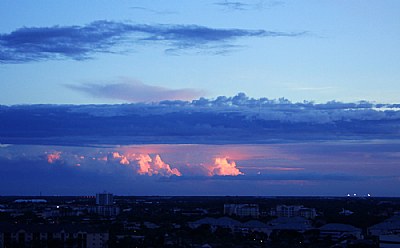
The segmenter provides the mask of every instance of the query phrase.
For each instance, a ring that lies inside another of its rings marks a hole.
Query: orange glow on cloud
[[[129,154],[121,154],[118,152],[113,152],[112,155],[113,158],[119,160],[119,164],[128,165],[132,163],[132,161],[136,161],[138,165],[137,173],[141,175],[146,175],[153,176],[151,175],[172,176],[170,175],[182,176],[182,174],[177,168],[173,168],[168,164],[164,162],[158,154],[153,158],[148,154],[142,153],[137,154],[133,153]]]
[[[150,167],[151,167],[149,163],[150,162],[152,161],[151,157],[149,155],[141,154],[140,154],[137,159],[138,160],[139,168],[137,172],[139,173],[137,174],[143,175],[148,174],[152,175],[150,171]]]
[[[182,173],[176,168],[171,169],[170,165],[164,162],[158,154],[153,159],[149,156],[151,155],[140,154],[137,158],[139,166],[138,173],[139,174],[144,175],[146,174],[150,176],[154,175],[171,176],[171,175],[182,176]]]
[[[122,158],[122,155],[118,152],[113,152],[112,154],[113,158]]]
[[[129,159],[126,156],[122,155],[118,152],[113,152],[112,155],[114,159],[120,159],[119,163],[123,165],[129,165],[130,163]]]
[[[61,155],[61,154],[62,153],[57,151],[47,155],[47,159],[48,163],[52,164],[53,163],[60,159]]]
[[[123,157],[120,161],[120,164],[126,165],[130,164],[129,159],[128,161],[127,157]]]
[[[233,161],[229,162],[227,157],[216,157],[214,160],[214,164],[209,166],[207,166],[209,176],[218,175],[225,176],[229,175],[230,176],[244,175],[243,174],[237,167],[236,169],[236,163]]]

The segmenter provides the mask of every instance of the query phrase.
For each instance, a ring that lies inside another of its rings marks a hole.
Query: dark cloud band
[[[208,49],[217,50],[213,52],[218,54],[218,50],[232,46],[231,42],[235,39],[249,37],[271,37],[284,36],[289,37],[303,35],[304,33],[296,33],[274,32],[263,30],[229,29],[218,29],[195,25],[156,25],[134,24],[101,20],[102,21],[96,21],[84,26],[64,26],[42,27],[24,27],[7,34],[0,34],[0,63],[20,63],[52,59],[64,59],[68,58],[78,60],[90,59],[96,53],[122,52],[121,48],[132,47],[133,44],[160,44],[168,46],[168,49],[178,50],[185,49]]]

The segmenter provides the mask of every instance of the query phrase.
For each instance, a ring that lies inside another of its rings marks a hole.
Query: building
[[[113,194],[109,193],[99,193],[97,194],[96,195],[96,205],[101,205],[105,206],[109,205],[113,205],[114,201],[113,198]]]
[[[272,231],[270,227],[265,223],[257,220],[251,220],[247,222],[241,224],[240,228],[241,233],[242,233],[261,232],[270,235],[270,234]]]
[[[233,232],[239,227],[243,224],[242,223],[236,220],[232,219],[228,217],[214,218],[208,217],[192,222],[188,222],[188,226],[193,229],[197,228],[203,225],[207,225],[210,226],[211,230],[214,231],[218,228],[224,228],[229,229]]]
[[[322,226],[319,228],[320,232],[320,237],[323,238],[328,238],[328,237],[335,241],[341,239],[345,239],[351,237],[353,237],[357,239],[361,239],[362,237],[362,230],[351,225],[344,224],[338,223],[331,223]]]
[[[277,205],[275,209],[275,210],[270,211],[272,216],[283,217],[303,217],[309,219],[313,219],[317,216],[316,211],[314,208],[307,208],[301,205]]]
[[[379,238],[379,247],[382,248],[396,248],[400,247],[400,234],[388,234],[384,235],[380,235]]]
[[[96,205],[98,206],[94,206],[88,207],[88,212],[93,214],[97,214],[97,215],[110,217],[119,215],[120,213],[120,208],[116,206],[104,205]]]
[[[372,226],[368,228],[368,234],[370,235],[379,237],[379,241],[380,247],[400,247],[400,216],[396,215],[382,222]]]
[[[2,223],[0,226],[0,248],[11,247],[62,247],[85,248],[104,248],[108,247],[109,231],[101,228],[84,225],[65,225],[51,224],[47,225],[41,224],[16,224]]]
[[[372,226],[368,228],[368,231],[369,235],[377,236],[389,234],[399,234],[400,232],[400,216],[394,216],[382,222]]]
[[[88,207],[88,212],[93,214],[97,214],[97,215],[110,217],[119,215],[120,213],[120,208],[114,205],[113,194],[109,193],[100,193],[96,194],[96,206],[94,206]]]
[[[257,204],[224,204],[224,214],[227,215],[235,215],[241,217],[247,217],[258,218],[259,216],[259,205]]]
[[[13,202],[15,203],[47,203],[47,200],[43,199],[18,199]]]
[[[286,230],[296,231],[300,233],[303,233],[308,230],[313,229],[312,225],[310,220],[297,216],[299,217],[279,217],[276,219],[272,220],[267,223],[268,224],[270,229],[274,231],[281,231]]]

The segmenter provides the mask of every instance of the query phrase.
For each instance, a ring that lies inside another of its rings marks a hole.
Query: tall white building
[[[113,194],[109,193],[100,193],[96,194],[96,205],[101,205],[106,206],[113,205]]]

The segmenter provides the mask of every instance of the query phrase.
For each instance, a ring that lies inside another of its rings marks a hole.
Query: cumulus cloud
[[[208,171],[208,175],[211,176],[217,175],[220,176],[234,176],[241,175],[245,174],[243,173],[236,167],[236,163],[233,161],[228,161],[228,157],[216,157],[213,164],[207,165],[206,166],[206,167]]]
[[[144,175],[146,174],[150,176],[154,175],[169,176],[173,175],[178,176],[182,176],[182,174],[177,168],[173,168],[171,169],[170,165],[166,163],[161,159],[160,155],[156,154],[154,158],[152,158],[148,155],[143,156],[143,155],[139,156],[139,162],[140,168],[138,171],[139,174]]]
[[[174,175],[177,176],[182,176],[182,174],[177,168],[173,168],[168,164],[164,162],[159,154],[154,155],[153,157],[149,154],[138,153],[138,154],[134,153],[130,154],[122,154],[118,152],[112,152],[111,154],[112,160],[116,160],[122,165],[134,165],[135,172],[140,175],[146,175],[151,176],[155,175],[164,176],[170,176]]]
[[[83,60],[91,58],[95,53],[121,53],[127,50],[132,49],[132,45],[147,44],[161,44],[169,47],[165,50],[206,49],[225,49],[224,46],[230,46],[232,41],[236,39],[250,37],[277,37],[281,36],[290,37],[303,35],[305,32],[295,33],[277,32],[262,30],[232,29],[220,29],[194,25],[166,25],[159,24],[155,25],[139,24],[134,24],[123,22],[100,20],[81,26],[24,27],[22,27],[11,32],[0,34],[0,63],[20,63],[52,59],[64,59],[68,58],[78,60]]]
[[[199,97],[205,94],[205,91],[188,88],[178,89],[172,89],[164,87],[148,85],[138,81],[132,80],[126,80],[123,82],[105,84],[97,84],[89,83],[78,85],[66,85],[67,88],[90,95],[94,97],[125,101],[130,102],[158,102],[164,100],[191,100]]]

